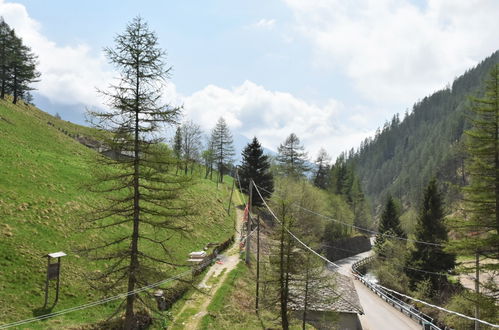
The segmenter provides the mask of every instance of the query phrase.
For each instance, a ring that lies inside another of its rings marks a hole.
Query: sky
[[[158,35],[160,46],[168,52],[167,62],[174,70],[164,95],[170,102],[184,105],[183,119],[195,121],[208,133],[220,116],[224,117],[239,143],[256,136],[267,149],[274,151],[292,131],[299,137],[313,161],[322,146],[334,159],[341,152],[356,147],[395,114],[410,110],[416,101],[452,83],[454,79],[499,49],[499,0],[334,0],[170,1],[150,0],[134,1],[0,0],[0,15],[39,57],[40,82],[36,84],[35,104],[43,110],[53,114],[57,112],[66,120],[83,123],[86,109],[102,108],[104,104],[95,89],[105,89],[116,75],[103,53],[103,47],[113,47],[113,40],[135,16],[140,15]]]

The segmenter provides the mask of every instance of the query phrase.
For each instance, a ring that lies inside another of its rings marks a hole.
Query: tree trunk
[[[17,78],[18,72],[16,65],[14,68],[14,76],[13,87],[13,104],[15,104],[17,103],[18,95],[18,76]]]
[[[302,321],[302,329],[305,330],[307,313],[308,303],[308,294],[309,288],[310,274],[309,255],[307,254],[306,274],[305,275],[305,284],[304,301]]]
[[[476,266],[475,273],[476,271],[475,278],[475,290],[477,297],[476,296],[477,301],[475,303],[475,318],[479,319],[480,317],[479,300],[478,294],[479,296],[479,284],[480,286],[479,277],[479,254],[480,253],[476,252],[475,259],[475,268]],[[480,328],[480,323],[477,321],[475,321],[474,328],[475,330],[479,330]]]
[[[284,273],[285,269],[284,260],[284,232],[285,234],[284,227],[283,223],[281,227],[280,248],[280,266],[279,270],[280,272],[279,276],[280,290],[280,302],[281,324],[284,330],[288,330],[287,317],[287,307],[285,293],[285,288]],[[283,219],[284,222],[284,216]]]
[[[138,97],[139,95],[139,70],[137,67],[136,96],[135,105],[136,107],[135,112],[134,161],[134,176],[133,180],[134,198],[133,232],[131,242],[130,261],[128,283],[127,291],[129,292],[135,290],[136,279],[135,275],[138,270],[139,263],[138,258],[138,244],[139,232],[140,210],[139,199],[140,201],[139,182],[139,173],[140,169],[139,164],[139,101]],[[124,328],[127,330],[131,330],[135,328],[134,306],[135,296],[132,294],[127,296],[125,319],[125,323]]]

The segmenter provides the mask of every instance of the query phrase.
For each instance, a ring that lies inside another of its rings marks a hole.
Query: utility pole
[[[479,253],[480,252],[476,251],[475,256],[475,269],[476,273],[475,276],[475,291],[477,295],[475,305],[475,318],[479,319],[480,317],[479,303],[478,299],[479,291]],[[480,324],[479,322],[475,320],[474,324],[474,328],[475,330],[479,330],[480,328]]]
[[[251,232],[251,221],[252,203],[253,183],[252,179],[250,179],[249,186],[249,191],[248,212],[247,226],[246,247],[246,256],[245,261],[248,266],[250,263],[250,236],[249,236]]]
[[[235,183],[236,177],[234,174],[233,181],[230,197],[229,200],[228,210],[227,211],[230,216],[230,211],[232,202],[233,192],[235,187]],[[236,170],[237,172],[237,169]]]
[[[257,221],[257,250],[256,279],[256,304],[255,308],[257,315],[259,312],[259,269],[260,249],[260,217],[258,214]]]

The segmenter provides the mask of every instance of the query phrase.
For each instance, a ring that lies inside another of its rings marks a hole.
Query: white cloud
[[[499,48],[499,40],[496,35],[499,30],[499,0],[429,0],[420,8],[408,0],[354,0],[350,1],[336,0],[284,0],[294,13],[297,31],[313,44],[315,56],[315,64],[321,67],[343,70],[352,81],[354,85],[366,98],[379,104],[402,103],[409,105],[418,99],[440,88]]]
[[[8,3],[0,0],[0,14],[11,27],[15,29],[18,36],[22,37],[24,42],[32,48],[33,52],[39,56],[39,64],[38,68],[42,75],[41,81],[35,85],[41,95],[48,97],[52,102],[64,104],[83,104],[91,106],[102,106],[102,101],[96,92],[96,87],[105,88],[112,80],[112,75],[103,56],[94,56],[90,53],[91,48],[84,44],[72,46],[60,46],[50,40],[40,32],[40,24],[31,18],[23,5],[15,3]]]
[[[262,18],[255,23],[250,25],[251,28],[266,29],[272,29],[274,26],[276,22],[276,20],[274,19],[268,19]]]
[[[335,125],[347,110],[342,104],[334,100],[329,100],[326,104],[321,106],[309,103],[288,93],[268,90],[250,81],[245,81],[242,85],[229,89],[211,85],[185,98],[184,102],[186,117],[200,124],[208,132],[215,124],[219,117],[224,117],[234,133],[241,134],[249,139],[256,135],[265,147],[275,151],[288,135],[293,132],[297,135],[310,153],[311,158],[315,157],[320,147],[324,147],[335,156],[347,146],[359,145],[360,141],[371,133],[361,129],[356,118],[344,120],[342,125]]]

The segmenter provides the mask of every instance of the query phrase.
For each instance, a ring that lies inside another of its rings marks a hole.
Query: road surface
[[[354,279],[354,285],[357,291],[360,301],[365,313],[364,315],[360,315],[359,317],[363,330],[379,330],[394,329],[398,330],[409,329],[420,330],[421,326],[416,322],[387,303],[371,291],[359,281]],[[351,265],[355,262],[371,255],[372,251],[369,251],[347,258],[339,260],[335,262],[340,267],[338,271],[342,274],[353,278],[351,271]]]

